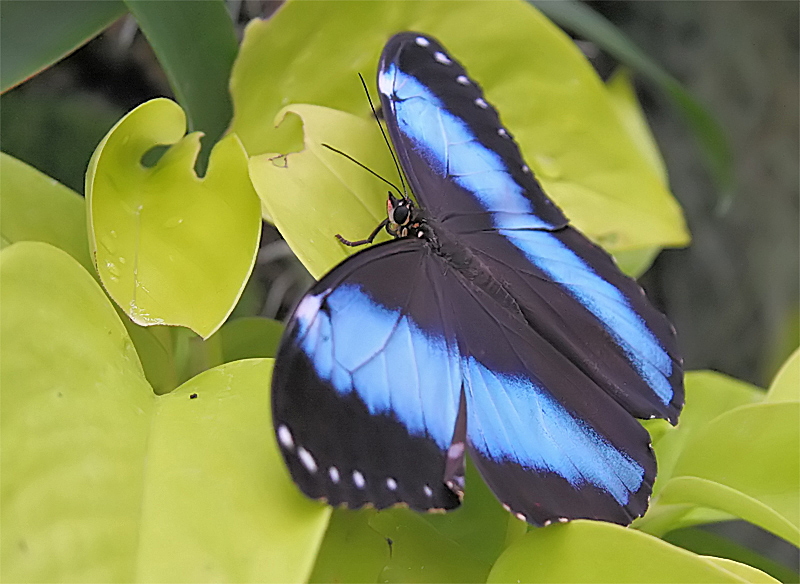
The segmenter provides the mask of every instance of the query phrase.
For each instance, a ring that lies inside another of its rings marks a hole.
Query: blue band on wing
[[[670,404],[674,393],[669,378],[672,372],[672,359],[658,339],[649,329],[641,317],[632,308],[625,297],[619,290],[596,273],[586,262],[549,232],[526,230],[514,230],[500,226],[499,232],[524,253],[531,262],[562,286],[588,310],[596,316],[623,350],[631,363],[665,405]]]
[[[626,505],[631,495],[640,489],[644,475],[644,469],[640,464],[616,448],[583,421],[574,417],[547,392],[538,387],[528,379],[496,373],[471,358],[465,362],[473,408],[468,408],[467,426],[469,439],[476,448],[490,459],[509,461],[544,472],[548,471],[560,475],[576,488],[589,483],[607,492],[621,505]]]
[[[604,280],[576,254],[545,231],[534,231],[550,226],[533,214],[533,209],[521,186],[514,181],[500,157],[496,153],[482,145],[464,121],[448,112],[441,100],[414,77],[401,71],[392,63],[379,76],[379,90],[391,98],[398,126],[439,174],[448,175],[463,188],[473,193],[487,211],[491,212],[494,226],[533,263],[566,289],[603,323],[604,327],[619,344],[632,364],[664,404],[668,405],[673,397],[673,391],[669,378],[672,372],[672,359],[658,340],[616,287]]]
[[[444,338],[424,333],[408,316],[380,305],[356,285],[347,284],[317,296],[306,296],[296,310],[299,345],[312,361],[318,375],[343,395],[355,391],[373,414],[394,414],[412,435],[429,435],[443,451],[449,447],[453,434],[463,374],[468,392],[468,433],[471,443],[486,456],[498,461],[510,461],[531,469],[559,474],[575,487],[588,482],[607,492],[622,505],[627,504],[629,496],[641,486],[644,470],[638,463],[612,445],[584,422],[574,417],[547,392],[529,380],[492,371],[471,357],[461,356],[455,346],[448,346]],[[321,307],[324,300],[330,310]]]
[[[496,153],[482,144],[464,121],[447,111],[440,99],[414,77],[402,72],[392,63],[379,75],[378,82],[380,91],[391,98],[398,127],[415,145],[431,167],[442,176],[449,176],[460,186],[473,194],[488,212],[508,214],[507,220],[509,225],[515,228],[550,228],[554,227],[537,216],[530,200],[526,197],[524,189],[514,180],[502,158]]]
[[[461,385],[457,354],[454,347],[450,349],[443,338],[426,335],[405,315],[398,310],[390,310],[376,303],[356,285],[347,284],[317,296],[306,296],[296,310],[299,345],[312,361],[320,378],[330,382],[339,393],[346,394],[355,391],[372,414],[394,414],[412,435],[430,436],[442,450],[449,447],[455,424]],[[330,311],[320,310],[323,299],[327,302]]]

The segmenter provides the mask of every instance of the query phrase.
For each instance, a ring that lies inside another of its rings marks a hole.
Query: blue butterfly
[[[536,526],[582,517],[628,524],[646,510],[657,468],[648,433],[635,418],[665,418],[675,425],[683,404],[683,373],[673,326],[646,299],[640,286],[620,272],[611,257],[571,226],[559,208],[545,195],[509,133],[479,87],[433,37],[407,31],[391,38],[382,52],[377,81],[389,134],[416,200],[389,196],[386,229],[395,238],[352,255],[322,278],[301,300],[288,324],[276,358],[272,384],[272,408],[275,435],[293,479],[306,495],[355,508],[368,504],[381,508],[403,503],[416,510],[448,510],[459,506],[464,492],[465,458],[467,453],[503,507]]]

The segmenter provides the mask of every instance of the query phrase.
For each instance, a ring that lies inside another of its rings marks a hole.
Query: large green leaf
[[[156,99],[139,106],[118,122],[97,148],[87,171],[86,190],[89,219],[90,244],[102,283],[113,299],[138,325],[177,324],[190,328],[205,338],[211,335],[227,318],[240,295],[254,263],[260,235],[260,205],[249,179],[246,154],[235,135],[229,135],[214,147],[207,174],[201,180],[194,174],[193,166],[199,147],[199,133],[185,135],[185,117],[179,106],[170,100]],[[142,156],[156,145],[173,144],[155,166],[146,169],[141,163]]]
[[[669,531],[702,523],[730,519],[731,515],[718,506],[704,506],[707,496],[692,503],[684,497],[678,503],[674,495],[662,501],[661,492],[670,482],[678,459],[700,430],[705,428],[711,420],[737,407],[762,401],[765,393],[760,388],[713,371],[695,371],[687,373],[685,378],[686,396],[686,405],[681,415],[679,425],[674,428],[662,423],[657,426],[662,432],[655,437],[653,443],[658,462],[658,472],[650,508],[645,516],[636,520],[634,524],[638,529],[657,536],[662,536]],[[650,428],[655,421],[648,421],[644,424]],[[686,493],[686,489],[680,489],[681,494]]]
[[[32,2],[4,2],[2,6],[2,18],[0,22],[0,92],[4,92],[62,58],[95,36],[126,12],[125,6],[122,2],[114,0],[84,0],[80,2],[65,0],[49,0]]]
[[[766,396],[765,400],[769,402],[779,402],[796,401],[800,400],[800,349],[797,349],[787,360],[776,375],[772,383]]]
[[[675,464],[691,438],[717,416],[742,405],[755,403],[763,399],[764,391],[750,384],[713,371],[690,371],[685,376],[686,404],[681,414],[678,427],[671,428],[654,444],[658,462],[658,475],[654,488],[655,502],[657,502],[658,491],[672,475]]]
[[[80,262],[94,277],[98,277],[90,254],[87,236],[85,199],[75,192],[13,157],[0,152],[0,199],[3,211],[0,215],[0,232],[5,245],[20,241],[40,241],[49,243],[65,251]],[[123,321],[141,359],[147,379],[160,394],[176,387],[175,365],[170,344],[169,333],[164,334],[163,327],[142,327],[133,322],[126,316]]]
[[[773,509],[797,528],[800,523],[800,402],[781,402],[744,405],[718,416],[695,433],[687,442],[674,468],[673,477],[690,476],[709,480],[739,491]]]
[[[760,573],[757,580],[744,579],[742,570],[725,567],[715,560],[697,555],[635,530],[608,523],[581,520],[530,531],[523,539],[509,547],[496,563],[489,577],[488,582],[589,582],[676,583],[772,581]]]
[[[124,0],[155,53],[161,66],[166,74],[177,100],[186,112],[190,131],[203,131],[206,135],[203,151],[207,153],[229,125],[232,114],[232,106],[228,89],[228,82],[232,66],[238,50],[238,44],[232,21],[222,0],[200,0],[156,2],[149,0]]]
[[[725,133],[714,118],[679,82],[639,49],[612,24],[591,8],[575,0],[562,0],[557,2],[529,0],[561,26],[595,43],[623,64],[642,74],[661,87],[674,101],[686,118],[687,123],[694,132],[706,157],[710,169],[719,186],[726,190],[730,189],[734,179],[732,168],[732,154]]]
[[[401,508],[376,512],[371,510],[358,512],[343,510],[335,511],[314,569],[312,581],[413,582],[476,582],[485,580],[494,562],[507,545],[525,534],[528,525],[506,512],[482,480],[473,464],[467,464],[465,500],[458,509],[444,514],[422,514]]]
[[[435,35],[462,61],[496,106],[546,190],[583,232],[614,251],[660,245],[682,245],[688,238],[679,208],[645,155],[638,148],[617,115],[605,86],[568,37],[524,2],[485,3],[479,2],[348,2],[310,3],[289,1],[268,21],[253,21],[248,27],[231,78],[234,107],[233,126],[251,156],[302,147],[296,119],[275,129],[276,115],[285,105],[300,102],[335,108],[368,118],[369,109],[355,73],[362,71],[371,86],[381,48],[391,34],[400,30],[419,30]],[[343,128],[333,146],[371,140],[377,130],[355,125],[350,129]],[[277,191],[277,186],[253,177],[262,198],[295,199],[296,191]],[[375,226],[329,220],[340,229],[366,234]],[[361,203],[329,195],[346,217]],[[285,173],[307,173],[308,166],[294,163],[297,156],[288,156]],[[304,119],[305,147],[321,132]],[[354,197],[376,199],[375,208],[384,202],[383,188]],[[386,160],[376,168],[391,168],[388,151],[381,149],[373,154]],[[355,166],[342,157],[327,163],[334,169]],[[322,125],[338,125],[341,120],[336,118]]]
[[[666,166],[637,98],[630,71],[625,68],[619,67],[606,83],[613,106],[623,125],[633,139],[637,147],[645,156],[664,184],[668,185],[668,178]]]
[[[2,206],[0,217],[0,234],[7,243],[22,241],[41,241],[49,243],[67,252],[84,266],[87,270],[94,271],[87,241],[87,235],[84,199],[78,194],[28,165],[4,153],[0,153],[0,199]]]
[[[346,509],[335,509],[331,516],[328,528],[319,550],[314,567],[309,579],[311,583],[341,582],[358,583],[373,583],[381,581],[380,575],[391,557],[391,548],[386,538],[369,525],[369,519],[376,511],[372,509],[365,509],[357,511]]]
[[[754,532],[743,534],[739,541],[733,541],[715,528],[690,527],[668,533],[663,539],[668,542],[698,554],[708,556],[714,556],[718,559],[726,558],[753,567],[768,574],[782,582],[800,582],[800,577],[797,571],[787,566],[777,558],[764,556],[746,546]],[[760,540],[758,546],[761,551],[773,556],[767,548],[772,543],[761,536],[757,536]],[[732,525],[727,529],[733,529]]]
[[[749,565],[734,561],[729,559],[709,556],[705,556],[706,560],[733,574],[737,575],[747,582],[758,584],[768,584],[779,583],[780,581],[766,573]]]
[[[682,476],[671,479],[662,490],[659,497],[660,505],[683,505],[700,506],[721,511],[732,516],[740,518],[782,537],[796,546],[800,544],[800,532],[796,526],[765,504],[737,490],[712,481],[692,476]]]
[[[272,435],[269,402],[271,360],[239,361],[204,373],[166,396],[155,396],[145,380],[136,353],[114,309],[95,281],[69,255],[46,244],[27,242],[10,245],[0,253],[2,352],[0,408],[0,493],[4,502],[0,511],[2,580],[7,581],[290,581],[307,579],[330,510],[304,498],[290,481]]]
[[[634,142],[637,148],[644,154],[664,185],[668,189],[668,182],[665,164],[661,156],[657,145],[647,123],[646,118],[637,99],[630,74],[626,69],[619,68],[606,83],[611,104],[618,115],[620,121]],[[621,270],[632,277],[638,277],[648,269],[661,249],[658,245],[638,249],[620,250],[614,253],[615,258]]]

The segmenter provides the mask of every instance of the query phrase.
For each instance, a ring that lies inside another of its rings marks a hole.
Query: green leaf
[[[755,584],[765,584],[777,583],[781,582],[768,574],[751,566],[725,558],[721,558],[710,556],[705,556],[706,560],[733,574],[737,575],[742,578],[745,582],[749,582]]]
[[[713,371],[690,371],[685,376],[686,404],[681,414],[678,426],[667,430],[654,446],[658,462],[658,473],[654,491],[654,501],[656,501],[659,490],[673,474],[673,470],[678,458],[685,449],[687,444],[698,431],[706,427],[709,422],[718,416],[739,406],[755,403],[762,400],[764,395],[763,391],[750,384]]]
[[[333,144],[383,176],[391,178],[393,166],[375,124],[343,112],[309,105],[295,105],[281,112],[280,116],[298,116],[302,117],[306,144],[302,152],[281,157],[266,154],[250,158],[250,176],[264,206],[290,247],[312,275],[317,279],[356,250],[337,242],[334,236],[338,233],[351,240],[365,238],[386,215],[385,198],[387,187],[375,177],[339,155],[321,146],[322,143]],[[383,233],[377,241],[388,237]]]
[[[154,2],[147,0],[124,0],[154,51],[168,79],[178,101],[187,114],[189,131],[203,131],[207,135],[202,152],[207,153],[212,145],[222,136],[230,121],[232,114],[232,106],[228,86],[231,69],[238,50],[238,43],[232,21],[222,0],[195,0],[176,2]]]
[[[309,582],[314,583],[339,582],[360,583],[372,583],[381,581],[380,576],[391,556],[389,542],[379,532],[369,525],[369,518],[375,513],[375,509],[365,509],[356,511],[347,509],[335,509],[332,513],[327,531],[321,544]]]
[[[126,12],[125,5],[119,1],[97,0],[85,0],[78,2],[64,0],[50,2],[4,2],[0,29],[0,92],[4,92],[29,78],[73,51],[95,36]]]
[[[353,512],[344,510],[334,512],[330,528],[324,539],[312,581],[355,581],[472,582],[485,581],[493,563],[509,543],[523,536],[527,530],[527,524],[505,511],[481,478],[474,466],[468,463],[466,479],[468,488],[462,505],[456,510],[442,514],[421,514],[403,508],[374,511]],[[353,541],[359,541],[364,547],[356,546]]]
[[[737,490],[773,509],[796,527],[800,524],[800,402],[783,402],[743,405],[717,417],[695,432],[687,442],[674,468],[673,477],[688,476],[703,478]]]
[[[46,244],[26,242],[12,245],[0,253],[2,352],[0,408],[0,492],[2,496],[0,557],[5,581],[294,581],[307,578],[330,511],[302,496],[289,479],[272,434],[268,390],[272,364],[270,360],[241,361],[208,371],[168,395],[156,397],[145,380],[135,351],[114,309],[96,282],[69,255]]]
[[[799,582],[799,577],[796,571],[773,559],[764,556],[750,549],[738,541],[734,541],[718,533],[716,529],[710,529],[699,527],[692,527],[669,532],[664,537],[665,541],[704,556],[713,556],[720,559],[724,558],[733,560],[741,564],[746,564],[768,574],[782,582]],[[762,543],[758,544],[761,550],[766,551],[765,547],[774,542]],[[742,537],[743,542],[748,535]]]
[[[700,506],[721,511],[749,522],[775,534],[796,545],[800,545],[800,530],[793,524],[771,508],[757,500],[727,486],[711,481],[691,476],[684,476],[671,479],[662,490],[658,500],[660,505],[687,505]]]
[[[612,250],[639,249],[651,246],[684,244],[688,238],[681,212],[644,154],[639,151],[616,114],[605,86],[568,37],[533,9],[521,2],[492,3],[466,2],[412,3],[310,3],[289,1],[268,21],[253,21],[248,27],[230,80],[234,104],[233,127],[251,156],[299,147],[296,122],[288,133],[274,128],[276,116],[286,103],[305,102],[345,111],[369,119],[368,106],[355,74],[361,71],[372,86],[380,50],[391,34],[399,30],[419,30],[437,36],[472,74],[501,113],[503,121],[516,138],[544,188],[587,235]],[[342,140],[332,141],[333,146],[370,139],[376,128],[356,136],[356,128]],[[371,194],[383,206],[385,188]],[[386,162],[379,166],[391,168],[388,151],[382,150]],[[334,164],[338,167],[354,166],[343,158]],[[501,27],[484,27],[486,22],[503,22]],[[302,129],[315,132],[307,120]],[[296,167],[288,157],[288,173]],[[296,197],[285,192],[271,196]],[[348,201],[341,208],[351,210]]]
[[[646,118],[637,99],[629,70],[619,67],[606,83],[611,103],[620,121],[639,150],[645,155],[654,171],[656,171],[663,185],[668,189],[668,182],[666,168],[657,145],[647,123]],[[634,278],[638,277],[646,271],[661,250],[661,246],[651,246],[646,248],[617,251],[613,254],[621,270]]]
[[[787,360],[776,375],[765,398],[766,402],[777,402],[798,401],[800,398],[800,349],[797,349]]]
[[[636,146],[646,157],[652,167],[658,174],[663,184],[668,185],[667,169],[640,105],[635,92],[630,71],[620,66],[606,82],[612,104],[623,125],[633,139]]]
[[[706,162],[719,187],[725,191],[730,190],[734,180],[732,165],[733,158],[725,133],[714,118],[680,83],[646,55],[608,21],[589,7],[574,0],[564,0],[557,2],[544,2],[540,0],[528,0],[546,15],[561,26],[593,42],[620,62],[646,77],[664,90],[680,109],[684,115],[689,126],[694,132],[706,157]]]
[[[89,252],[87,236],[84,199],[75,192],[23,162],[0,152],[0,199],[2,206],[0,217],[0,235],[10,243],[21,241],[40,241],[49,243],[67,252],[88,270],[95,272]]]
[[[687,551],[635,530],[608,523],[579,520],[530,531],[523,539],[509,547],[493,566],[488,582],[595,582],[599,583],[614,582],[664,583],[743,582],[748,581],[715,562]]]
[[[192,169],[199,146],[199,133],[184,135],[185,117],[179,106],[170,100],[155,99],[136,108],[117,123],[97,148],[87,171],[86,191],[89,214],[90,244],[102,283],[113,299],[136,323],[146,326],[154,324],[184,325],[207,339],[225,320],[239,297],[254,263],[261,230],[259,202],[248,177],[246,155],[236,135],[229,135],[214,147],[206,176],[199,180]],[[173,144],[153,168],[143,167],[140,161],[143,155],[156,145]]]
[[[620,270],[631,277],[637,278],[648,270],[661,250],[661,246],[650,246],[644,248],[625,250],[618,250],[613,252],[614,257]]]
[[[223,362],[229,362],[244,359],[260,357],[275,357],[280,339],[283,333],[283,324],[275,320],[261,317],[245,317],[227,321],[217,333],[221,338]]]
[[[87,238],[85,201],[83,197],[24,163],[0,152],[0,199],[3,211],[0,215],[0,233],[9,244],[20,241],[42,241],[58,247],[79,261],[94,277],[98,277],[89,250]],[[169,334],[165,335],[157,331],[158,327],[144,328],[134,323],[126,316],[123,321],[140,357],[148,380],[156,389],[157,393],[164,393],[175,388],[176,384],[173,358],[171,354]]]
[[[443,536],[423,515],[407,509],[393,509],[386,512],[376,513],[370,520],[370,525],[385,537],[393,541],[391,558],[379,576],[381,582],[484,582],[492,564],[486,564],[481,558],[470,554],[468,548],[449,538]]]
[[[293,581],[306,579],[311,569],[330,511],[317,503],[306,499],[291,482],[272,436],[268,387],[272,364],[270,360],[248,360],[229,364],[204,372],[171,393],[158,398],[150,432],[140,534],[138,579],[145,581]]]

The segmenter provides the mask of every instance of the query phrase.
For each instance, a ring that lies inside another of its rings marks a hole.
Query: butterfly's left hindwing
[[[444,483],[455,481],[456,486],[463,481],[463,455],[453,469],[447,469],[447,455],[456,425],[460,394],[457,353],[445,337],[446,323],[442,322],[432,290],[424,285],[424,273],[430,260],[421,241],[408,239],[384,243],[354,255],[327,275],[301,300],[288,326],[277,355],[272,387],[273,420],[278,442],[294,480],[308,496],[356,508],[368,503],[381,508],[402,502],[417,510],[450,509],[459,505],[458,495]]]

